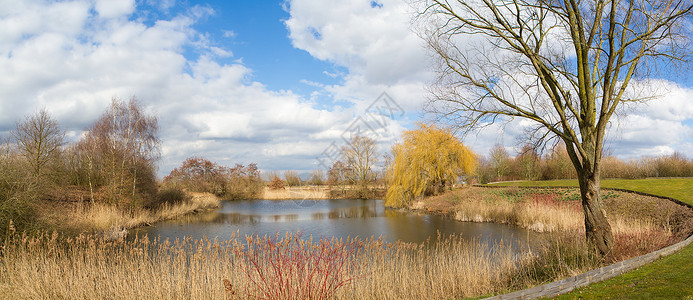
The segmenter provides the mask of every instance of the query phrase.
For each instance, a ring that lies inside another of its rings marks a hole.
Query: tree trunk
[[[586,239],[589,247],[597,252],[601,256],[607,255],[611,252],[613,245],[613,237],[610,224],[608,222],[602,207],[600,188],[600,175],[598,169],[595,173],[585,170],[583,172],[579,172],[578,176],[585,220]]]

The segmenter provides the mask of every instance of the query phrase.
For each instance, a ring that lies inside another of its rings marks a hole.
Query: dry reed
[[[112,241],[81,235],[75,238],[61,238],[54,234],[35,237],[15,236],[5,241],[0,257],[0,294],[10,298],[49,299],[59,298],[76,299],[181,299],[246,298],[255,296],[266,299],[295,299],[297,295],[281,295],[277,297],[261,293],[262,285],[255,274],[261,269],[264,273],[277,272],[292,286],[306,283],[306,272],[297,272],[302,268],[324,266],[326,262],[342,261],[344,267],[328,269],[324,275],[315,275],[313,279],[337,278],[339,285],[328,295],[336,299],[436,299],[485,295],[509,289],[521,267],[518,262],[531,262],[534,256],[517,254],[511,247],[499,245],[492,247],[457,237],[442,238],[435,243],[417,245],[400,243],[389,244],[377,239],[341,241],[332,239],[314,242],[310,239],[303,239],[300,249],[318,249],[322,247],[328,251],[303,253],[302,260],[283,259],[283,265],[268,263],[256,264],[269,256],[283,257],[297,249],[282,241],[297,239],[293,235],[277,241],[274,248],[253,248],[253,245],[264,245],[262,239],[251,236],[248,241],[233,236],[228,241],[183,239],[171,242],[158,240]],[[271,277],[268,291],[278,288],[277,277]],[[319,265],[310,255],[317,254],[327,258]],[[261,260],[247,259],[257,254],[251,248],[260,251]],[[308,288],[316,292],[320,284]]]
[[[67,227],[85,229],[89,232],[95,232],[103,236],[108,239],[121,239],[125,237],[129,229],[145,225],[149,225],[156,222],[176,218],[187,214],[220,207],[220,200],[215,196],[208,193],[191,193],[191,199],[174,204],[164,204],[156,210],[139,209],[125,210],[114,206],[97,203],[76,206],[69,213],[69,218],[66,219]]]
[[[262,199],[273,200],[294,200],[298,199],[315,200],[321,200],[328,199],[329,188],[325,186],[307,186],[303,187],[288,187],[281,189],[271,189],[267,187],[264,190],[263,194]]]

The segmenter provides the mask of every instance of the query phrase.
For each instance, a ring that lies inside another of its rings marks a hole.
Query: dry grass
[[[69,210],[65,226],[69,228],[75,228],[86,229],[87,232],[95,232],[103,236],[108,239],[121,239],[125,237],[129,229],[145,225],[149,225],[156,222],[176,218],[187,214],[220,207],[220,200],[215,196],[208,193],[191,193],[190,200],[181,202],[173,205],[165,204],[158,209],[153,211],[145,209],[136,209],[128,211],[113,206],[96,203],[92,205],[83,203],[76,206]]]
[[[253,275],[259,268],[265,271],[282,272],[285,279],[291,282],[305,282],[304,278],[283,270],[295,270],[306,263],[270,270],[264,265],[255,266],[247,259],[248,248],[243,239],[234,239],[224,242],[206,240],[150,241],[146,239],[135,241],[110,241],[83,236],[65,239],[48,235],[35,238],[15,237],[5,242],[0,257],[0,293],[8,298],[55,299],[194,299],[246,298],[258,294],[262,285]],[[516,275],[535,264],[533,256],[516,256],[511,248],[500,246],[492,248],[451,236],[434,244],[418,245],[397,243],[389,244],[374,239],[357,241],[358,249],[345,268],[348,273],[339,276],[346,284],[335,290],[334,299],[435,299],[476,296],[504,291],[514,285],[524,286],[531,283],[519,281],[530,277]],[[329,249],[341,249],[350,242],[331,240]],[[301,244],[310,248],[320,243],[305,239]],[[283,257],[281,251],[288,250],[280,245],[279,250],[267,254]],[[285,260],[289,264],[296,264],[296,260]]]
[[[414,203],[413,208],[451,213],[456,220],[474,222],[493,222],[511,224],[534,231],[584,235],[584,216],[580,203],[578,191],[574,189],[520,189],[514,186],[504,189],[467,188],[440,196],[430,198]],[[693,230],[693,212],[667,200],[627,193],[609,191],[604,193],[604,207],[614,235],[615,244],[613,251],[604,261],[618,261],[650,252],[680,240],[690,235]]]
[[[269,200],[292,200],[296,199],[305,200],[321,200],[328,199],[328,195],[329,189],[327,186],[306,186],[302,187],[287,187],[283,189],[272,189],[265,187],[263,194],[261,198]]]

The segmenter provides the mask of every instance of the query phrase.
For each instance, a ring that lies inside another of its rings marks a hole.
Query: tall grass
[[[82,235],[75,238],[60,238],[57,234],[32,237],[13,235],[4,242],[0,256],[0,294],[10,298],[55,299],[179,299],[248,298],[271,299],[355,299],[435,299],[477,296],[501,292],[517,286],[523,287],[535,283],[535,275],[527,272],[539,256],[530,253],[520,254],[507,245],[490,246],[456,237],[439,238],[438,242],[424,244],[386,243],[377,239],[343,241],[333,239],[315,241],[288,234],[284,239],[250,237],[246,239],[231,237],[228,241],[187,239],[168,241],[142,239],[133,241],[111,241]]]

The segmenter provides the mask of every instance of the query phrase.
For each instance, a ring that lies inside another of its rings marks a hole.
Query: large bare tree
[[[669,69],[672,62],[683,61],[689,53],[691,0],[563,0],[495,0],[457,1],[427,0],[421,8],[418,20],[422,26],[420,34],[427,42],[438,61],[438,80],[432,86],[431,109],[442,119],[466,129],[473,129],[496,122],[522,118],[532,120],[536,126],[528,131],[529,138],[537,145],[544,145],[548,139],[557,138],[564,142],[579,179],[587,240],[591,247],[603,255],[612,250],[613,240],[610,226],[602,208],[600,192],[600,167],[606,130],[612,117],[625,102],[644,101],[653,95],[646,92],[647,80],[659,71]]]
[[[64,130],[61,129],[57,121],[51,117],[49,113],[43,109],[33,115],[28,116],[25,120],[17,123],[15,129],[12,133],[22,154],[25,156],[31,168],[37,184],[38,184],[43,173],[46,165],[54,156],[59,147],[63,145],[64,137]]]

